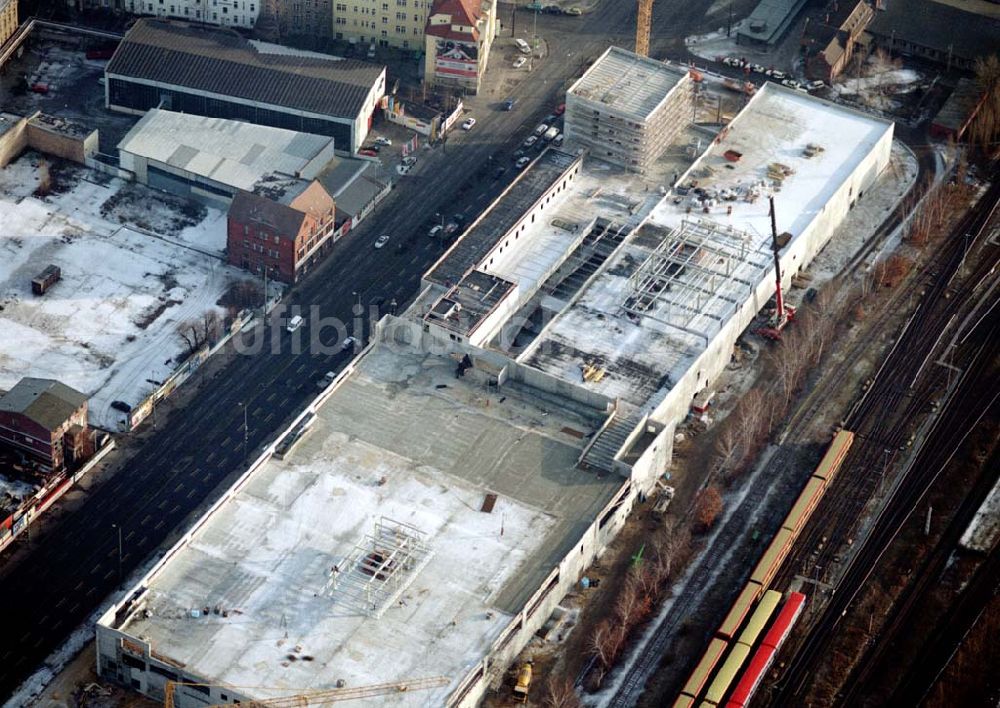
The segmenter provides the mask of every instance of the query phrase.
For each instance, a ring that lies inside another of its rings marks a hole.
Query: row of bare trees
[[[692,549],[690,531],[680,520],[670,517],[651,539],[649,558],[631,567],[616,597],[612,617],[601,621],[594,629],[590,641],[590,648],[597,662],[588,680],[588,688],[592,690],[599,688],[609,669],[613,666],[623,650],[631,633],[648,619],[668,588],[671,581],[688,560]]]
[[[191,319],[180,322],[175,330],[186,346],[188,356],[193,354],[206,344],[216,340],[221,334],[222,323],[217,310],[206,310],[200,319]]]

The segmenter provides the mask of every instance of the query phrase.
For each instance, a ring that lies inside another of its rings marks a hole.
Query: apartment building
[[[333,15],[334,38],[364,44],[373,44],[379,47],[390,47],[419,50],[423,48],[425,28],[431,0],[334,0]]]
[[[238,27],[248,29],[253,27],[261,11],[261,6],[264,0],[125,0],[120,8],[132,14],[149,15],[158,17],[177,18],[229,27]],[[87,0],[86,6],[99,6],[103,4],[98,0]]]
[[[0,44],[2,44],[10,38],[18,27],[18,0],[0,0]]]
[[[478,93],[487,64],[489,53],[497,27],[497,0],[435,0],[430,12],[425,32],[425,81],[428,85],[446,89],[455,89],[472,94]]]

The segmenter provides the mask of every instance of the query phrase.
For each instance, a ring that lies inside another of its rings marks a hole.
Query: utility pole
[[[729,12],[727,26],[727,38],[731,36],[731,32],[733,20],[734,10],[733,4],[733,0],[730,0],[729,7]]]

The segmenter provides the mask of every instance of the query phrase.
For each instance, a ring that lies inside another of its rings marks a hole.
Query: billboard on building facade
[[[438,39],[436,43],[435,60],[435,72],[440,75],[474,78],[478,76],[478,46],[474,43],[469,43],[446,39]]]

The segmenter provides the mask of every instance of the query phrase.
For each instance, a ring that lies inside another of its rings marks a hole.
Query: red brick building
[[[336,222],[336,210],[334,201],[318,181],[312,181],[304,190],[289,198],[283,198],[279,201],[259,194],[243,191],[236,193],[228,212],[227,250],[229,263],[262,275],[266,267],[268,277],[291,284],[297,281],[332,245],[339,233]]]
[[[86,459],[92,452],[89,447],[87,396],[55,380],[32,378],[24,378],[0,399],[0,444],[25,453],[39,461],[44,468],[58,470]]]

